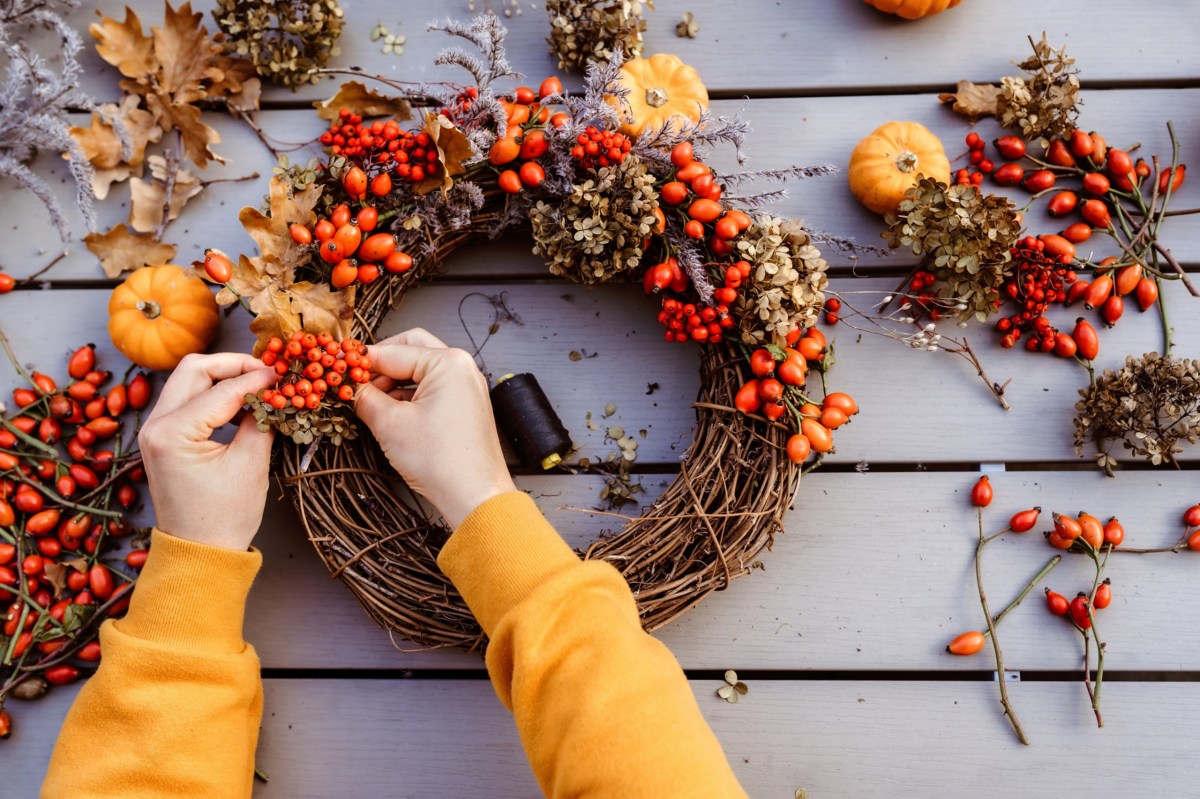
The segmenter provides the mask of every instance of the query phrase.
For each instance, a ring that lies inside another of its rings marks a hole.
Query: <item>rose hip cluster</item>
[[[282,380],[275,388],[262,390],[260,400],[265,404],[281,410],[289,405],[297,409],[318,410],[325,401],[349,402],[354,398],[355,386],[369,382],[372,376],[366,346],[356,339],[336,340],[327,331],[316,334],[297,330],[286,343],[279,337],[271,338],[261,358],[265,365],[273,367]]]

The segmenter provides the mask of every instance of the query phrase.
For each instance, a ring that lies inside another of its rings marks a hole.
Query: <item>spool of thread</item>
[[[526,373],[504,375],[490,391],[490,395],[497,424],[523,463],[531,467],[537,465],[546,470],[558,465],[573,446],[569,433],[553,409],[533,374]]]

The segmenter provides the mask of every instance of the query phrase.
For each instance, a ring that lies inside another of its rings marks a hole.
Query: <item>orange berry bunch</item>
[[[588,170],[622,163],[630,151],[632,144],[630,140],[620,132],[599,129],[594,126],[589,126],[576,138],[576,143],[571,150],[571,155],[583,168]]]
[[[428,134],[403,130],[395,120],[377,120],[365,125],[361,116],[342,108],[337,119],[332,122],[329,130],[321,134],[320,141],[329,148],[332,155],[345,157],[353,166],[343,177],[343,185],[354,199],[364,199],[368,186],[374,196],[386,196],[392,189],[392,176],[411,183],[419,183],[439,172],[441,168],[436,147],[432,147]],[[373,174],[369,177],[363,169],[370,170]],[[358,169],[352,180],[347,179]]]
[[[526,187],[533,188],[545,181],[545,170],[537,161],[548,152],[550,145],[544,129],[547,123],[559,128],[568,121],[569,116],[561,112],[551,115],[549,108],[540,102],[549,96],[561,94],[563,86],[557,77],[548,77],[542,82],[536,95],[530,87],[517,87],[512,101],[500,100],[506,112],[508,127],[497,139],[489,151],[489,163],[496,167],[515,165],[498,173],[498,183],[501,189],[510,194],[517,194]],[[524,162],[516,166],[518,160]]]
[[[685,226],[685,234],[690,238],[699,240],[708,236],[709,249],[717,256],[731,255],[734,251],[732,240],[751,226],[752,221],[747,214],[737,209],[726,208],[720,202],[724,189],[716,183],[710,168],[695,158],[692,145],[686,141],[673,146],[670,159],[676,168],[674,179],[667,182],[660,188],[660,196],[665,205],[685,207],[689,220]]]
[[[318,410],[326,400],[348,402],[353,399],[356,385],[364,384],[371,379],[370,362],[365,345],[353,338],[339,342],[326,332],[316,334],[297,330],[286,343],[278,337],[271,338],[261,358],[265,365],[274,367],[281,380],[277,387],[261,391],[258,398],[264,404],[280,411],[289,406],[298,409]]]
[[[367,286],[375,282],[384,271],[393,274],[406,273],[414,263],[409,255],[397,249],[397,239],[393,234],[386,232],[374,232],[381,216],[374,205],[364,205],[352,216],[349,204],[342,203],[334,207],[328,217],[320,217],[312,230],[300,224],[290,225],[290,236],[297,244],[308,245],[315,241],[321,259],[332,267],[329,280],[335,288],[343,289],[357,282]]]

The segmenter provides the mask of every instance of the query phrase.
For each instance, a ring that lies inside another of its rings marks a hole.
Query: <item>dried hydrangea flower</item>
[[[699,26],[694,17],[693,13],[689,11],[684,13],[681,21],[676,24],[676,36],[680,38],[686,38],[695,39],[699,31]]]
[[[889,229],[882,234],[891,247],[910,247],[914,254],[925,256],[929,269],[940,281],[939,297],[964,307],[958,311],[961,319],[975,317],[982,321],[998,309],[1000,288],[1012,269],[1011,249],[1020,234],[1020,224],[1011,201],[999,195],[985,194],[970,185],[947,185],[927,176],[907,192],[896,213],[884,216]]]
[[[312,72],[340,54],[337,43],[343,27],[343,11],[337,0],[219,0],[213,15],[219,27],[226,35],[225,52],[250,60],[263,79],[295,89],[307,83],[315,83],[320,77]]]
[[[560,69],[574,68],[583,71],[590,61],[609,62],[618,50],[627,58],[639,57],[643,49],[642,33],[646,28],[643,5],[653,9],[653,1],[629,0],[547,0],[546,6],[552,30],[547,41]]]
[[[1027,77],[1006,77],[1002,79],[997,104],[997,116],[1004,127],[1020,131],[1025,138],[1062,137],[1075,129],[1078,111],[1080,85],[1074,58],[1067,56],[1064,47],[1054,51],[1043,34],[1041,40],[1033,44],[1034,55],[1017,65],[1027,73]]]
[[[783,346],[790,331],[797,327],[809,327],[815,324],[825,300],[823,292],[827,285],[827,264],[800,223],[767,216],[757,218],[737,242],[737,256],[749,262],[752,268],[749,280],[741,287],[735,311],[740,320],[743,342],[753,345],[774,343]]]
[[[557,204],[539,201],[530,210],[535,253],[545,260],[552,274],[587,284],[603,282],[620,273],[635,269],[641,262],[644,240],[651,236],[657,221],[658,196],[654,188],[654,177],[639,158],[627,157],[620,164],[595,170],[583,183],[574,185],[570,194]]]
[[[1118,441],[1135,456],[1148,460],[1151,464],[1176,463],[1176,455],[1182,451],[1181,442],[1200,443],[1200,361],[1150,353],[1140,357],[1128,356],[1124,367],[1118,370],[1106,370],[1096,378],[1093,384],[1081,390],[1074,420],[1074,441],[1076,452],[1082,455],[1085,443],[1092,442],[1097,446],[1097,463],[1111,477],[1117,460],[1110,454],[1111,447]]]

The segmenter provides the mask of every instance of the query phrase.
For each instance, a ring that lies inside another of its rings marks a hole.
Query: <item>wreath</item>
[[[332,574],[347,584],[378,624],[424,647],[482,647],[484,636],[463,600],[435,564],[449,531],[406,492],[369,435],[358,435],[349,405],[355,384],[370,379],[370,361],[361,345],[411,288],[469,240],[528,224],[537,253],[552,273],[590,286],[608,280],[638,280],[655,302],[666,341],[699,346],[701,389],[695,407],[697,434],[672,483],[646,513],[579,554],[612,562],[631,584],[646,629],[655,629],[749,570],[759,553],[772,544],[800,480],[832,447],[832,431],[857,411],[852,397],[823,391],[832,353],[815,324],[825,304],[826,264],[804,226],[756,211],[779,190],[733,198],[728,192],[753,181],[825,174],[831,166],[718,175],[703,160],[709,146],[728,142],[740,152],[746,123],[708,114],[707,93],[694,70],[668,55],[589,65],[582,96],[567,96],[556,78],[502,95],[494,83],[515,76],[504,57],[504,27],[492,15],[432,28],[468,40],[482,56],[455,47],[442,52],[435,63],[461,65],[473,76],[473,85],[403,83],[379,77],[388,94],[348,80],[331,99],[313,105],[330,126],[320,137],[325,157],[305,165],[280,162],[264,210],[244,208],[239,218],[259,246],[259,255],[234,258],[210,249],[196,270],[222,287],[217,302],[242,305],[255,314],[256,353],[280,372],[281,384],[248,399],[261,426],[282,431],[276,474],[294,503],[310,540]],[[414,106],[426,106],[419,127],[403,128]],[[805,392],[815,383],[823,392],[818,400]]]

